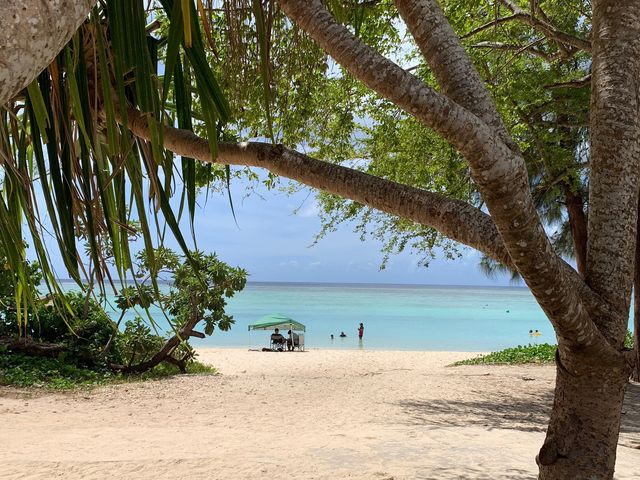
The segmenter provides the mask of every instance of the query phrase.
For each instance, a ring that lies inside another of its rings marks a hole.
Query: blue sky
[[[505,286],[510,284],[506,276],[490,280],[477,267],[479,254],[471,249],[466,249],[462,258],[455,260],[445,260],[441,256],[430,262],[428,269],[418,265],[419,256],[406,252],[392,257],[384,270],[380,270],[382,244],[372,239],[362,242],[358,234],[353,232],[353,225],[344,224],[312,246],[316,234],[321,230],[313,191],[305,188],[292,195],[288,195],[280,189],[270,190],[260,186],[253,195],[246,196],[246,184],[241,180],[235,180],[230,184],[238,226],[234,221],[226,192],[220,193],[210,192],[206,204],[204,191],[198,198],[199,207],[195,216],[195,230],[199,248],[206,252],[216,252],[220,259],[231,265],[245,268],[250,274],[249,281],[369,283],[431,284],[436,285],[486,285]],[[54,239],[50,238],[44,242],[50,246],[51,261],[57,277],[66,278],[68,274],[59,256],[55,254],[57,248]],[[182,221],[183,233],[190,240],[188,222]],[[179,252],[178,244],[168,237],[166,244]],[[177,199],[171,202],[177,205]]]

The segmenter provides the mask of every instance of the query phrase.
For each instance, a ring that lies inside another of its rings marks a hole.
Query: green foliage
[[[174,365],[166,363],[162,363],[154,368],[154,369],[132,377],[126,377],[134,381],[139,380],[160,379],[168,376],[180,374],[178,367]],[[196,360],[193,360],[186,365],[186,374],[212,375],[217,373],[217,369],[208,365],[202,363]]]
[[[163,378],[180,373],[176,365],[162,364],[150,371],[139,375],[127,376],[114,372],[107,368],[91,369],[84,367],[79,367],[65,360],[39,357],[33,357],[28,355],[0,353],[0,385],[7,385],[17,387],[33,387],[57,390],[65,390],[79,388],[88,388],[101,385]],[[187,364],[187,374],[216,374],[216,369],[196,361]]]
[[[19,279],[10,265],[5,254],[5,249],[0,241],[0,335],[14,335],[20,332],[25,323],[28,323],[29,317],[18,318],[18,311],[16,301],[16,292],[18,291]],[[39,285],[42,279],[42,273],[39,264],[36,262],[23,261],[24,271],[28,279],[28,285]],[[37,292],[33,292],[30,296],[31,300],[37,297]]]
[[[123,332],[116,337],[116,349],[121,356],[126,366],[130,366],[137,362],[143,362],[160,350],[166,340],[161,336],[152,333],[151,329],[140,317],[136,316],[135,319],[127,321]]]
[[[0,384],[21,387],[44,387],[54,389],[67,389],[79,386],[88,386],[100,384],[116,376],[109,369],[98,370],[80,367],[67,361],[55,358],[34,357],[28,355],[0,353]]]
[[[169,335],[177,334],[184,328],[191,332],[202,321],[205,335],[211,335],[216,327],[225,332],[233,323],[233,318],[225,313],[226,300],[245,287],[247,273],[243,269],[231,267],[216,258],[216,254],[208,254],[198,251],[190,251],[188,259],[164,247],[153,252],[155,266],[164,279],[172,284],[167,294],[147,284],[152,275],[147,251],[141,251],[137,256],[137,267],[136,276],[139,280],[135,284],[122,289],[116,299],[116,303],[123,311],[138,306],[146,308],[153,304],[169,314],[168,320],[172,331]],[[167,338],[153,333],[149,325],[138,316],[133,320],[126,322],[124,331],[117,337],[117,349],[127,366],[145,361],[160,350]],[[178,358],[192,355],[193,351],[186,339],[180,338],[180,342],[174,355]]]
[[[627,331],[624,344],[625,348],[631,349],[634,348],[634,335],[631,331]]]
[[[145,282],[151,275],[147,252],[142,250],[137,256],[137,271],[135,276],[143,281],[120,291],[116,301],[121,308],[139,305],[141,295],[171,315],[172,329],[178,330],[188,323],[204,322],[206,335],[211,335],[216,326],[223,331],[228,330],[233,323],[232,317],[225,314],[226,298],[230,298],[238,291],[242,290],[246,284],[247,272],[240,268],[233,268],[218,259],[215,254],[206,254],[198,250],[189,252],[190,261],[167,248],[154,250],[154,259],[163,279],[171,283],[171,288],[166,295],[152,289]]]
[[[246,284],[246,271],[239,268],[232,268],[218,259],[215,254],[206,254],[194,250],[191,254],[194,263],[183,262],[174,269],[173,276],[173,282],[171,291],[164,301],[168,311],[172,316],[176,325],[181,327],[190,322],[204,322],[206,335],[211,335],[216,326],[223,331],[227,331],[233,323],[233,318],[225,313],[226,299],[231,297],[238,291],[242,290]]]
[[[3,158],[0,191],[0,245],[5,245],[6,263],[22,288],[15,290],[19,307],[34,300],[30,295],[38,283],[31,283],[24,263],[25,249],[17,240],[23,237],[22,230],[27,227],[47,285],[59,294],[42,237],[40,214],[47,214],[46,229],[55,239],[68,272],[80,284],[82,273],[90,272],[89,282],[102,286],[109,277],[105,257],[110,257],[120,278],[131,272],[132,260],[128,242],[132,234],[139,232],[150,255],[150,266],[153,271],[153,228],[163,240],[166,226],[186,251],[186,246],[168,198],[175,193],[174,169],[183,174],[182,193],[187,200],[185,209],[193,219],[196,190],[194,176],[195,160],[184,158],[178,163],[163,148],[163,125],[178,123],[180,128],[205,130],[214,158],[218,140],[231,113],[227,100],[206,58],[205,46],[195,0],[126,1],[106,0],[98,3],[64,49],[29,86],[0,108],[0,149]],[[137,140],[125,127],[131,108],[141,111],[150,130],[150,141]],[[86,240],[89,268],[80,267],[77,244]],[[157,21],[147,26],[149,18]]]
[[[185,338],[180,337],[183,330],[185,337],[202,321],[206,335],[211,335],[215,327],[227,331],[233,323],[233,318],[225,313],[226,300],[246,285],[246,271],[230,267],[215,256],[197,251],[190,252],[190,261],[165,247],[153,251],[153,270],[146,250],[138,253],[137,281],[132,285],[122,288],[115,302],[122,312],[118,325],[111,320],[100,303],[89,293],[74,291],[65,294],[51,295],[38,304],[29,322],[21,327],[20,334],[35,341],[60,345],[65,348],[57,360],[62,364],[32,368],[20,361],[31,373],[24,373],[18,367],[6,375],[18,375],[10,383],[37,383],[50,372],[59,372],[63,367],[71,382],[84,381],[85,368],[98,373],[120,365],[131,367],[144,362],[161,351],[171,336],[177,335],[180,341],[170,352],[174,358],[192,363],[195,353]],[[126,322],[123,330],[119,331],[119,323],[128,309],[139,307],[147,309],[154,304],[173,317],[170,319],[171,331],[160,334],[156,331],[154,321],[146,322],[139,316]],[[0,322],[0,336],[18,337],[18,316],[7,314],[6,308]],[[162,293],[152,281],[159,270],[169,276],[173,286],[167,294]],[[93,381],[94,377],[87,373],[87,381]],[[33,265],[34,276],[38,274],[37,266]],[[76,377],[75,369],[83,370]]]
[[[16,286],[17,284],[15,276],[12,271],[5,255],[2,254],[2,248],[0,248],[0,301],[3,304],[14,302]],[[40,267],[40,265],[36,262],[25,261],[25,269],[33,285],[38,285],[42,279],[42,273]]]
[[[77,292],[69,292],[63,295],[51,295],[46,302],[40,302],[30,321],[22,329],[22,334],[30,337],[39,342],[65,344],[66,348],[65,353],[71,360],[79,365],[107,365],[111,362],[118,363],[120,358],[116,351],[110,351],[107,356],[102,355],[104,347],[115,330],[116,326],[106,313],[103,308],[92,296]],[[0,336],[16,336],[18,332],[17,318],[13,317],[5,317],[4,322],[0,323]]]
[[[553,363],[555,359],[555,354],[558,346],[545,343],[536,345],[519,346],[512,348],[508,348],[497,352],[493,352],[487,355],[482,355],[475,358],[455,362],[453,366],[466,365],[495,364],[524,364],[531,363],[538,364]]]
[[[526,346],[518,346],[513,348],[509,348],[499,351],[469,359],[456,362],[452,365],[470,365],[493,364],[525,364],[529,363],[538,364],[554,363],[557,346],[545,343],[534,345],[530,344]],[[627,331],[624,344],[625,348],[632,349],[634,344],[633,332]]]
[[[377,176],[465,200],[481,208],[483,204],[463,159],[444,141],[393,104],[379,97],[330,59],[270,1],[264,2],[269,59],[270,121],[266,121],[264,86],[263,50],[255,40],[259,30],[252,18],[251,0],[225,3],[228,9],[208,12],[209,22],[221,28],[212,31],[217,51],[209,55],[230,99],[233,120],[226,126],[226,135],[239,141],[270,137],[272,122],[276,142],[292,145],[305,145],[305,152],[324,160],[342,164]],[[559,254],[572,257],[573,247],[564,202],[568,190],[585,198],[585,185],[588,151],[584,147],[588,132],[589,84],[573,89],[557,85],[585,77],[590,71],[590,54],[572,49],[542,35],[529,24],[515,19],[485,28],[480,28],[513,13],[499,2],[480,2],[473,0],[445,0],[440,3],[490,91],[507,126],[525,156],[538,210],[553,233],[552,240]],[[457,246],[433,230],[376,211],[343,198],[320,193],[318,198],[321,205],[322,227],[317,240],[335,230],[339,224],[350,223],[362,239],[373,238],[383,243],[383,266],[390,255],[411,248],[426,265],[440,247],[448,259],[458,256]],[[399,20],[393,0],[369,2],[326,1],[334,16],[367,44],[422,79],[430,86],[439,87],[413,40]],[[531,4],[545,11],[536,14],[576,37],[589,38],[591,28],[588,2],[551,2]],[[264,181],[271,187],[278,184],[271,175]]]

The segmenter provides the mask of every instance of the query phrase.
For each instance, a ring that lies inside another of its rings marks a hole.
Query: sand
[[[452,362],[475,354],[432,352],[348,351],[315,350],[298,353],[268,353],[221,349],[201,351],[200,359],[219,368],[219,376],[182,376],[166,380],[99,388],[91,391],[61,394],[26,393],[5,388],[0,391],[0,478],[69,479],[376,479],[534,479],[537,470],[534,458],[542,442],[552,396],[554,369],[548,366],[482,366],[446,367]],[[617,479],[637,479],[640,471],[640,385],[631,385],[624,411],[616,474]]]

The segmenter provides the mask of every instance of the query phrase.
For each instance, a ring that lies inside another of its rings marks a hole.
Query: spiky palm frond
[[[105,0],[100,2],[69,43],[43,72],[23,91],[0,109],[0,162],[2,169],[0,197],[0,245],[7,254],[7,267],[14,272],[19,289],[16,293],[16,304],[24,305],[30,301],[25,268],[25,246],[21,239],[27,234],[40,263],[47,283],[54,287],[55,280],[44,238],[46,231],[55,238],[66,269],[77,282],[84,280],[101,286],[112,278],[105,259],[111,255],[119,278],[125,278],[132,264],[129,240],[134,230],[140,232],[153,272],[154,229],[162,239],[165,224],[186,253],[188,248],[169,200],[180,184],[192,223],[196,195],[195,160],[183,158],[180,164],[181,181],[176,181],[174,170],[178,165],[163,147],[163,125],[168,124],[191,130],[194,117],[202,118],[201,125],[208,135],[212,156],[217,152],[217,140],[230,116],[228,103],[208,62],[196,0]],[[144,113],[153,138],[147,142],[132,136],[127,127],[127,110],[133,108]],[[81,240],[87,243],[90,268],[86,271],[76,244]]]

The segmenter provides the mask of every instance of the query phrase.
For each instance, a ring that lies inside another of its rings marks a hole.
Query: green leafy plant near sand
[[[454,363],[453,366],[468,365],[477,365],[500,364],[514,365],[519,364],[545,364],[554,362],[557,348],[557,345],[553,345],[545,343],[534,345],[530,344],[525,346],[518,345],[517,347],[509,348],[473,358],[459,361]],[[632,332],[628,331],[625,341],[625,348],[632,348],[633,344],[633,336]]]
[[[0,385],[19,387],[36,387],[57,390],[65,390],[79,388],[88,388],[100,385],[146,380],[166,377],[180,373],[175,365],[161,364],[152,370],[139,375],[127,376],[115,372],[107,368],[92,369],[75,365],[63,358],[48,358],[17,354],[10,354],[6,353],[0,353]],[[187,373],[194,374],[216,374],[216,369],[195,361],[187,364]]]
[[[95,298],[90,290],[82,292],[52,293],[42,300],[36,291],[32,292],[33,302],[21,317],[12,294],[16,286],[15,276],[8,269],[0,269],[0,384],[22,387],[38,386],[57,389],[160,377],[180,373],[211,373],[216,371],[194,360],[196,353],[188,342],[190,336],[204,337],[213,333],[214,328],[225,331],[233,325],[233,318],[225,313],[226,299],[245,286],[247,272],[238,268],[231,268],[213,254],[191,251],[189,260],[166,248],[155,250],[155,266],[169,276],[172,287],[164,293],[151,281],[153,277],[146,254],[138,255],[138,278],[134,286],[121,288],[115,303],[122,312],[117,322],[113,322],[103,307],[105,299],[99,295]],[[153,304],[171,315],[168,332],[159,331],[152,320],[144,320],[137,309],[135,318],[121,325],[126,312],[135,308],[148,309]],[[40,268],[36,262],[28,266],[34,282],[40,282]],[[205,333],[193,331],[200,324]],[[0,245],[0,265],[3,258]]]
[[[454,366],[463,365],[496,364],[519,364],[534,363],[538,364],[551,363],[554,361],[557,345],[544,344],[519,346],[484,355],[479,356],[475,358],[463,360],[453,364]]]

